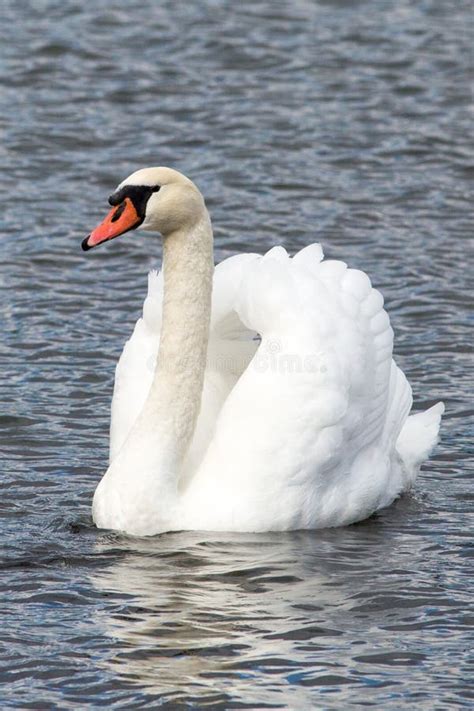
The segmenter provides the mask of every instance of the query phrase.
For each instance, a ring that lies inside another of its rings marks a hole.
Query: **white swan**
[[[412,405],[411,387],[392,359],[393,335],[380,293],[372,288],[368,276],[337,261],[324,261],[320,245],[309,245],[291,259],[281,246],[264,255],[244,254],[228,258],[214,269],[211,222],[202,196],[192,181],[168,167],[138,170],[120,184],[109,200],[113,208],[104,221],[82,242],[85,250],[137,227],[163,234],[163,273],[151,273],[143,311],[117,365],[112,406],[110,464],[94,495],[93,516],[96,526],[144,536],[179,529],[255,531],[326,527],[351,524],[386,506],[412,485],[420,466],[436,442],[444,405],[439,403],[423,413],[407,417]]]

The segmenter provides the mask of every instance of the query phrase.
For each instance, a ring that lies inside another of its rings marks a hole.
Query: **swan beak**
[[[86,251],[104,242],[112,239],[122,234],[139,226],[143,220],[138,214],[131,199],[126,197],[122,203],[110,211],[106,217],[82,242],[82,249]]]

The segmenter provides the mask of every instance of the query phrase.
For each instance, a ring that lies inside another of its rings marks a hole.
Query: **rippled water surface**
[[[469,178],[472,173],[469,104],[471,6],[463,0],[309,1],[81,2],[73,0],[3,0],[0,7],[2,167],[1,257],[2,321],[0,438],[2,455],[0,513],[2,621],[0,631],[1,708],[238,708],[341,709],[357,707],[437,709],[471,707],[474,696],[469,658],[473,639],[469,629],[473,490],[469,454],[470,380],[468,327],[472,255],[469,251]],[[95,530],[90,519],[91,495],[107,463],[109,407],[115,362],[141,308],[148,269],[161,263],[160,239],[135,233],[87,256],[80,251],[80,241],[103,214],[110,189],[133,169],[151,164],[173,165],[195,179],[207,198],[215,226],[217,258],[283,243],[292,252],[312,240],[321,240],[327,254],[366,270],[384,294],[396,335],[396,357],[412,383],[418,409],[444,398],[447,405],[440,446],[421,474],[414,493],[364,523],[338,530],[257,535],[180,533],[136,540]]]

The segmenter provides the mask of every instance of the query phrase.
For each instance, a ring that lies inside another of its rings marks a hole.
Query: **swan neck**
[[[211,308],[213,269],[213,249],[212,228],[206,208],[195,227],[175,231],[164,238],[163,257],[164,286],[162,320],[160,343],[154,378],[150,393],[151,406],[157,416],[159,446],[166,449],[172,460],[168,465],[172,468],[179,467],[192,438],[200,408],[207,354]]]

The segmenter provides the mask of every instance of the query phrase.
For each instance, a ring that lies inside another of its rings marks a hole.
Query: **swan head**
[[[175,170],[163,167],[139,169],[119,184],[108,200],[112,208],[104,219],[82,242],[82,248],[86,251],[100,244],[139,227],[144,230],[159,232],[165,237],[180,229],[190,228],[199,220],[205,207],[203,197],[193,182]]]

